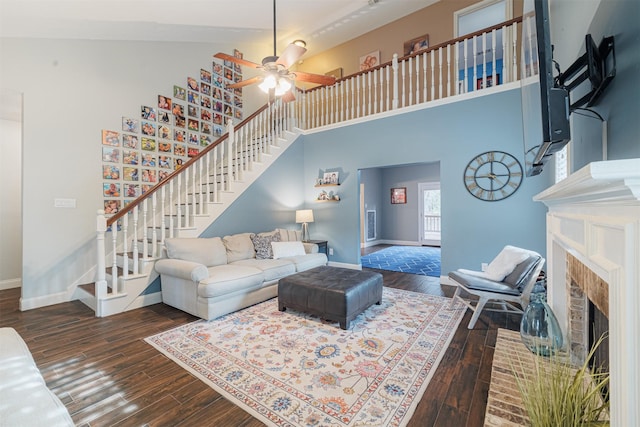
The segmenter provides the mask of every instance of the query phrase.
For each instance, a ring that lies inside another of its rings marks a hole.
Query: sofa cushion
[[[255,258],[255,251],[251,237],[252,233],[242,233],[238,234],[225,236],[223,240],[227,253],[227,262],[230,263],[243,259],[248,259]]]
[[[286,260],[290,260],[295,264],[297,272],[305,271],[313,268],[326,265],[328,260],[326,255],[323,253],[312,253],[314,254],[299,255],[285,258]]]
[[[238,265],[254,267],[260,270],[264,273],[264,280],[267,282],[279,279],[296,272],[296,266],[291,260],[285,259],[250,259],[248,260],[240,260],[233,263],[232,265]]]
[[[461,272],[459,271],[448,272],[448,276],[456,282],[470,289],[516,296],[520,295],[520,291],[505,283],[492,280],[476,275],[469,274]]]
[[[281,237],[281,241],[285,242],[294,241],[301,241],[302,237],[301,234],[301,230],[276,229],[279,233]]]
[[[502,250],[487,267],[485,271],[485,274],[488,279],[500,282],[515,269],[517,265],[529,258],[530,252],[523,249],[507,245]]]
[[[227,264],[227,251],[219,236],[211,238],[168,238],[164,240],[168,258],[179,259],[199,263],[209,267]]]
[[[273,258],[276,259],[287,257],[299,256],[300,255],[305,255],[305,251],[303,243],[299,241],[293,241],[289,242],[272,242]]]
[[[255,249],[256,255],[256,259],[268,259],[273,258],[273,255],[271,243],[280,241],[280,235],[278,231],[267,233],[263,233],[255,234],[250,236]]]
[[[198,296],[206,298],[219,297],[231,293],[257,288],[261,286],[264,280],[264,275],[262,271],[254,267],[235,265],[223,265],[209,268],[209,277],[201,281],[198,285]]]

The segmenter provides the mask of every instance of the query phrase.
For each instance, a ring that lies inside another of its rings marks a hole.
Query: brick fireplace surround
[[[536,196],[534,200],[545,203],[549,209],[547,216],[547,250],[548,300],[562,327],[566,342],[571,343],[572,353],[578,360],[586,347],[588,331],[583,304],[588,296],[609,318],[611,426],[635,426],[640,418],[640,298],[640,158],[592,163]],[[579,281],[584,289],[576,291],[575,286]],[[580,336],[579,332],[585,328],[587,333]]]

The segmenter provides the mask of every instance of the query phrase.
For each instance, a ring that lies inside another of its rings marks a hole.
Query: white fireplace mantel
[[[566,254],[570,253],[604,280],[609,285],[609,337],[611,420],[611,426],[635,426],[640,418],[640,294],[640,159],[626,159],[591,163],[566,179],[535,196],[533,200],[545,203],[549,209],[547,216],[547,263],[549,302],[560,322],[566,337],[569,316],[567,304],[566,267]]]

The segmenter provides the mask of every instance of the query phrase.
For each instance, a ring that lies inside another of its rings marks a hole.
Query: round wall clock
[[[497,201],[502,200],[512,195],[520,187],[523,177],[523,170],[519,161],[514,157],[507,153],[499,151],[488,151],[477,156],[469,162],[465,170],[463,179],[466,187],[470,194],[481,200],[490,201]]]

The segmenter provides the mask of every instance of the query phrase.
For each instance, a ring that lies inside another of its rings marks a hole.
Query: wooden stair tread
[[[79,288],[90,294],[95,297],[95,283],[91,283],[87,284],[79,285],[78,288]]]

